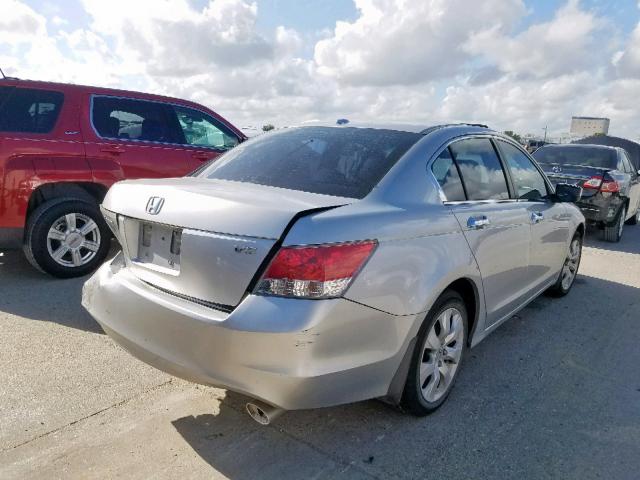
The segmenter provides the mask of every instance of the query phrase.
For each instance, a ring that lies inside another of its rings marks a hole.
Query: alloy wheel
[[[96,222],[88,216],[81,213],[69,213],[55,220],[47,233],[47,249],[52,259],[57,263],[65,267],[78,267],[88,264],[96,255],[100,247],[101,237],[99,228]]]
[[[436,319],[425,339],[419,373],[419,379],[423,397],[427,401],[433,403],[446,394],[452,384],[461,359],[464,339],[464,327],[461,312],[455,308],[446,308]]]
[[[581,242],[579,238],[574,238],[570,245],[569,251],[563,267],[561,285],[564,290],[568,290],[571,286],[576,277],[581,255]]]

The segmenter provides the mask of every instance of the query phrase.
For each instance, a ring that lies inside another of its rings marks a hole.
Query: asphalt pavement
[[[596,232],[588,236],[579,276],[572,292],[562,300],[541,296],[470,352],[455,388],[445,406],[429,417],[414,419],[376,400],[326,409],[289,412],[267,427],[259,426],[243,412],[243,397],[223,390],[189,384],[158,371],[134,359],[111,341],[79,304],[83,279],[56,280],[34,271],[19,252],[0,252],[0,479],[27,478],[229,478],[233,479],[368,478],[405,478],[488,479],[493,478],[640,479],[640,226],[628,227],[620,244],[600,242]]]

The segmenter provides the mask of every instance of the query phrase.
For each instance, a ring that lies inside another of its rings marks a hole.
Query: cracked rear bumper
[[[408,335],[416,316],[394,316],[345,299],[319,300],[306,300],[248,295],[232,313],[225,313],[171,295],[140,281],[121,265],[116,257],[115,261],[103,265],[85,285],[83,291],[83,305],[111,337],[136,357],[161,370],[193,382],[222,387],[248,395],[285,409],[316,408],[385,396],[410,341]]]

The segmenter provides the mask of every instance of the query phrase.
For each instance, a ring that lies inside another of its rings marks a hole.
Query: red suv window
[[[172,128],[171,115],[174,115],[164,103],[141,100],[102,96],[93,97],[92,118],[93,125],[99,136],[106,138],[112,138],[167,143],[179,143],[176,133],[176,128]]]
[[[60,92],[41,90],[16,88],[11,91],[1,105],[0,110],[0,131],[11,132],[40,133],[49,133],[53,128],[59,115],[65,96]]]

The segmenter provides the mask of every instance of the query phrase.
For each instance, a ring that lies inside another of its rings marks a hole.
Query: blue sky
[[[421,122],[446,121],[476,121],[536,135],[546,124],[556,136],[566,134],[571,115],[610,116],[612,132],[637,139],[640,135],[640,115],[633,106],[640,95],[640,7],[637,0],[538,0],[295,0],[65,0],[0,0],[0,66],[11,74],[40,79],[138,89],[193,99],[214,107],[236,123],[255,124],[266,122],[281,124],[345,116],[366,120]]]

